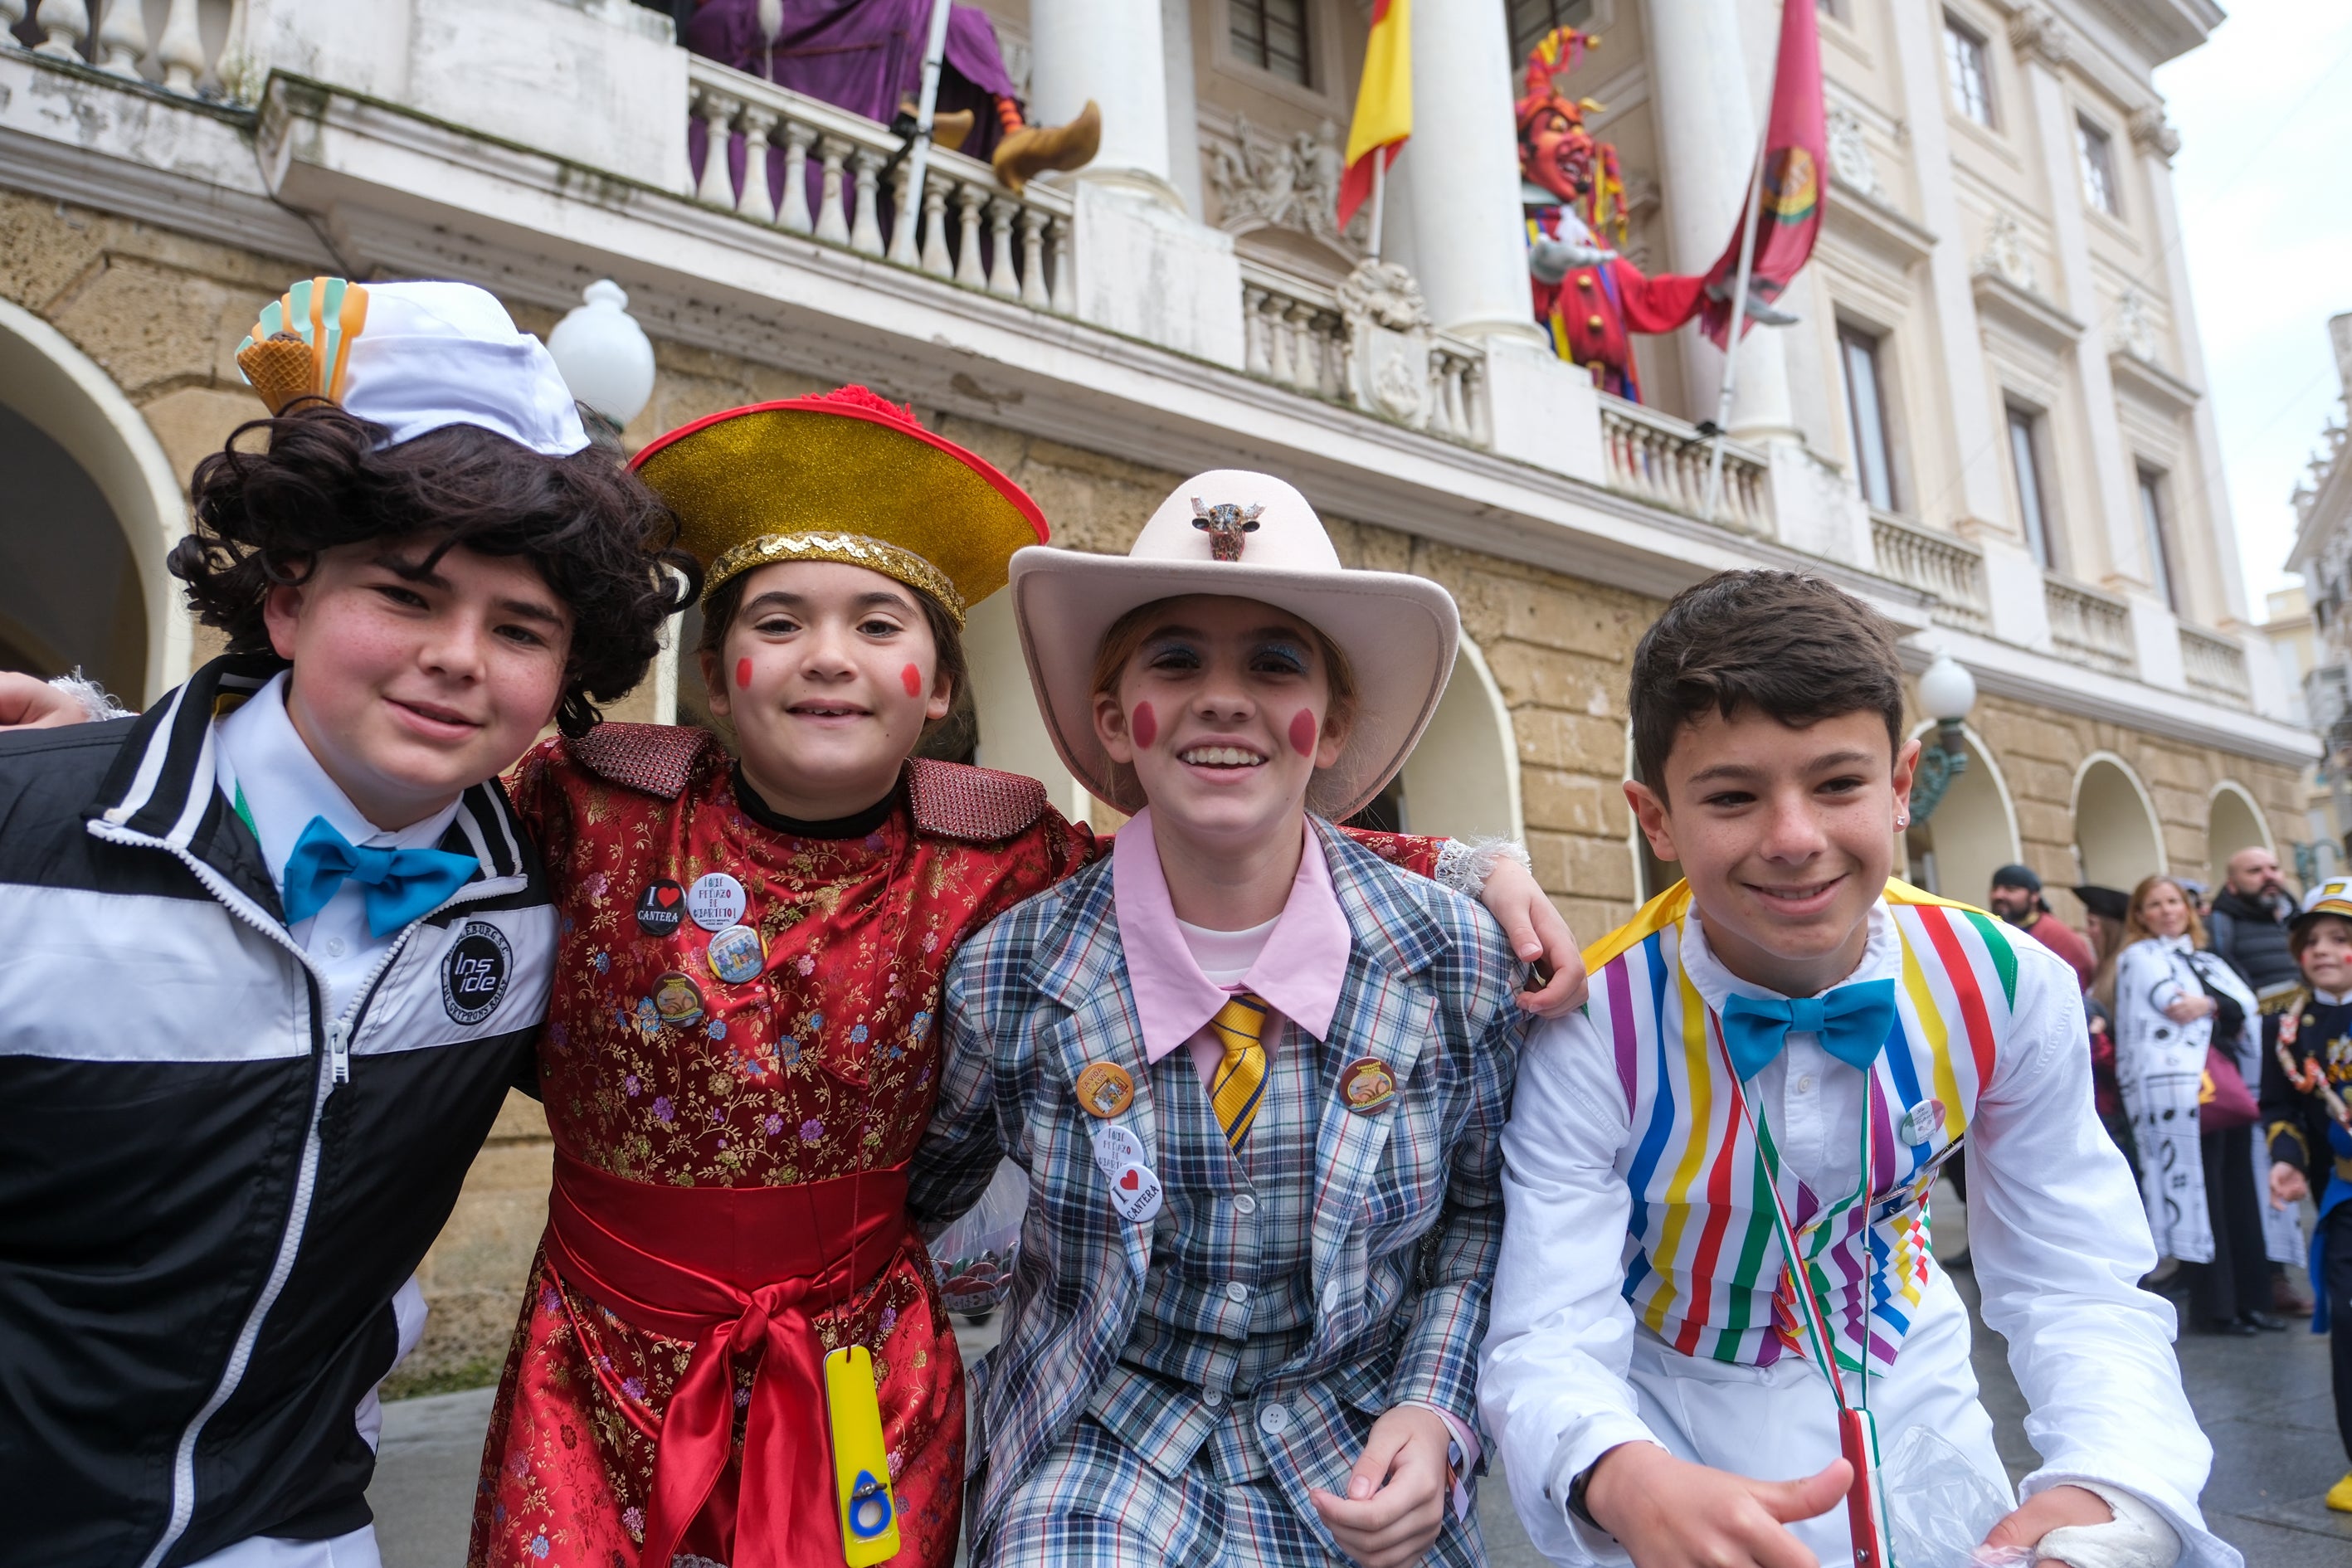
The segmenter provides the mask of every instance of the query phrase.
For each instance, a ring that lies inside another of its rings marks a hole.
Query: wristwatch
[[[1566,1508],[1574,1518],[1589,1527],[1604,1534],[1608,1533],[1591,1514],[1586,1503],[1586,1496],[1591,1480],[1597,1467],[1597,1461],[1576,1475],[1570,1484],[1566,1500]]]

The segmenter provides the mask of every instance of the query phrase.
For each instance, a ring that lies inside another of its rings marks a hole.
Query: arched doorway
[[[1458,838],[1523,837],[1516,740],[1507,708],[1480,650],[1465,636],[1459,641],[1456,661],[1443,698],[1400,776],[1383,795],[1399,796],[1398,827],[1413,833]]]
[[[1910,881],[1941,896],[1981,907],[1987,900],[1993,873],[2001,867],[2022,859],[2013,803],[2000,768],[1973,730],[1964,731],[1968,764],[1925,822],[1916,821],[1903,837]],[[1927,744],[1935,744],[1932,722],[1914,731]]]
[[[2215,786],[2209,803],[2208,844],[2208,879],[2218,892],[2231,857],[2247,848],[2275,849],[2263,812],[2244,787],[2227,779]]]
[[[2074,816],[2077,857],[2085,882],[2127,891],[2145,877],[2165,872],[2168,868],[2158,822],[2148,791],[2126,763],[2111,753],[2099,752],[2086,760],[2078,772],[2074,791]]]
[[[47,676],[79,665],[135,706],[152,700],[185,676],[190,656],[190,625],[163,563],[169,549],[186,530],[186,510],[178,480],[143,417],[100,367],[46,321],[0,300],[0,468],[11,492],[0,511],[0,661]]]

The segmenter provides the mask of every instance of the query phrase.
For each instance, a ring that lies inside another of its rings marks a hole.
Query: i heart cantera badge
[[[1150,1166],[1138,1162],[1131,1162],[1119,1169],[1110,1179],[1112,1206],[1123,1217],[1134,1223],[1148,1223],[1157,1216],[1162,1205],[1163,1190],[1160,1180]]]

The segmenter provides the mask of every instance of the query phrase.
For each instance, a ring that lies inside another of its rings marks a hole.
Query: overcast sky
[[[2211,398],[2252,616],[2264,618],[2263,594],[2291,583],[2283,567],[2295,528],[2289,499],[2328,421],[2343,413],[2326,321],[2352,309],[2352,9],[2339,0],[2222,0],[2231,15],[2207,44],[2158,70],[2155,78],[2183,144],[2174,163],[2176,189]]]

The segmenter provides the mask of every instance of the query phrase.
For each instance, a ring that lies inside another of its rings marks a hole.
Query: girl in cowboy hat
[[[914,757],[924,731],[948,715],[964,671],[959,635],[966,607],[1003,585],[1013,552],[1047,535],[1036,504],[1004,474],[862,388],[730,411],[671,432],[638,454],[636,470],[679,516],[682,542],[707,567],[700,669],[739,754],[698,730],[619,724],[546,745],[525,760],[514,795],[556,875],[562,960],[538,1067],[557,1152],[549,1219],[493,1415],[474,1521],[472,1562],[535,1568],[559,1545],[569,1562],[723,1562],[737,1568],[950,1562],[958,1541],[964,1429],[960,1358],[923,1245],[907,1223],[907,1169],[944,1071],[938,995],[948,963],[970,931],[1097,858],[1102,846],[1055,813],[1034,780]],[[1507,863],[1496,881],[1498,903],[1531,919],[1532,881]],[[1383,849],[1433,871],[1440,841],[1386,838]]]
[[[1498,1149],[1521,1015],[1510,1005],[1512,955],[1500,931],[1470,902],[1364,852],[1330,825],[1370,801],[1402,765],[1435,707],[1455,658],[1456,610],[1444,590],[1416,576],[1341,570],[1328,534],[1297,490],[1265,475],[1220,470],[1179,487],[1123,559],[1025,549],[1012,563],[1015,608],[1030,670],[1060,756],[1090,790],[1135,815],[1108,858],[1013,911],[969,942],[948,978],[946,1084],[917,1165],[910,1206],[923,1223],[945,1222],[978,1198],[1003,1154],[1027,1169],[1032,1194],[1001,1345],[978,1371],[975,1563],[1356,1563],[1369,1568],[1484,1561],[1464,1480],[1475,1461],[1473,1370],[1501,1221]]]

